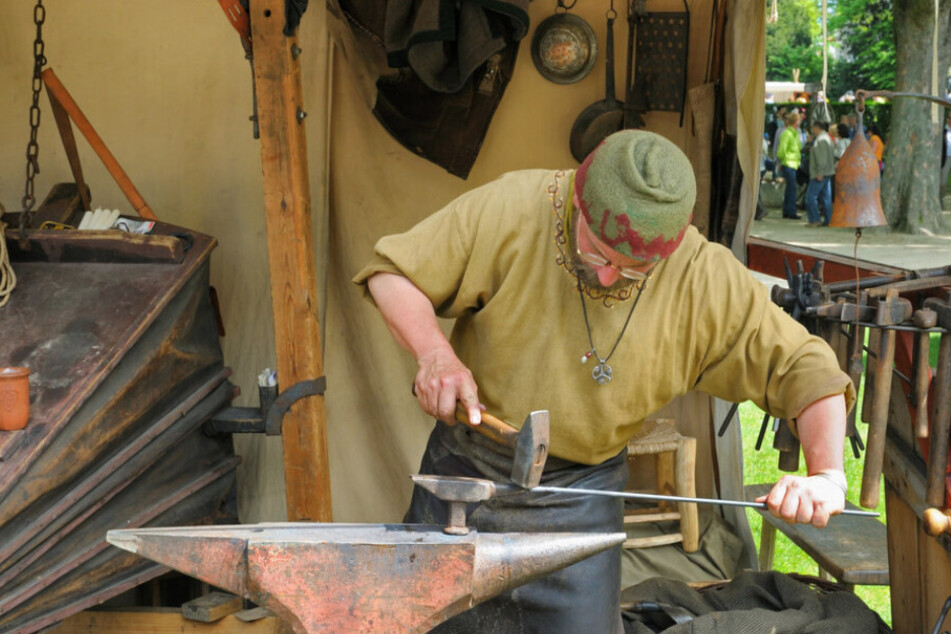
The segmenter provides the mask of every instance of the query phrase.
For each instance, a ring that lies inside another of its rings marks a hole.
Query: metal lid
[[[548,80],[560,84],[570,84],[581,80],[592,70],[597,57],[597,39],[593,30],[586,21],[572,14],[566,13],[557,13],[542,21],[535,30],[532,41],[531,50],[532,58],[539,73]]]

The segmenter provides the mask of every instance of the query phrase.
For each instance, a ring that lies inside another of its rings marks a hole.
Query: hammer
[[[860,499],[861,506],[872,509],[878,505],[880,481],[884,458],[889,402],[891,390],[896,340],[896,330],[887,329],[882,332],[877,360],[875,360],[874,389]],[[889,326],[899,324],[912,316],[913,310],[910,301],[898,297],[897,289],[888,289],[884,299],[880,300],[875,323],[879,326]]]
[[[498,444],[511,448],[514,453],[511,481],[524,488],[532,488],[538,485],[547,459],[550,436],[550,428],[549,411],[541,410],[530,412],[519,430],[490,414],[483,412],[481,424],[475,425],[470,423],[464,407],[460,404],[456,411],[456,418]]]

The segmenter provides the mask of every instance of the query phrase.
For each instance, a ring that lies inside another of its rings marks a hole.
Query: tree
[[[944,111],[939,107],[937,121],[933,120],[931,104],[918,99],[895,98],[892,107],[892,122],[886,150],[881,200],[887,219],[893,229],[907,233],[926,232],[947,232],[951,229],[942,218],[938,184]],[[935,21],[933,0],[894,0],[894,30],[896,38],[896,62],[894,91],[933,94],[932,79],[932,45]],[[945,96],[944,82],[951,57],[951,39],[948,28],[951,23],[951,0],[940,0],[938,21],[939,27],[938,58],[939,96]]]
[[[837,0],[829,18],[829,31],[835,34],[835,39],[842,56],[834,65],[834,77],[831,83],[839,90],[863,88],[869,90],[892,89],[895,81],[895,33],[893,23],[893,0]]]
[[[817,82],[821,80],[822,66],[821,30],[816,0],[778,0],[779,21],[766,25],[766,78],[770,81],[791,81],[794,69],[800,69],[800,82]]]

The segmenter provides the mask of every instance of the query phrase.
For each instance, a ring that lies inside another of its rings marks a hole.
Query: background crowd
[[[797,220],[802,218],[798,209],[805,209],[809,228],[827,226],[831,220],[835,167],[851,141],[857,122],[855,114],[841,115],[838,123],[831,122],[830,111],[815,107],[809,112],[795,105],[780,104],[771,114],[764,133],[760,176],[766,181],[777,181],[784,184],[782,217]],[[882,171],[885,145],[881,131],[874,121],[865,126],[865,134]],[[945,183],[951,164],[944,159],[951,155],[951,130],[946,124],[942,158],[942,167]]]

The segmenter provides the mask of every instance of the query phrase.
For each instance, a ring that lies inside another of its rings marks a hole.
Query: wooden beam
[[[181,607],[183,617],[189,620],[207,623],[213,623],[228,615],[241,611],[243,607],[243,599],[238,596],[224,592],[215,591],[185,603]]]
[[[260,134],[269,265],[279,384],[284,390],[301,381],[317,378],[323,374],[318,312],[315,254],[313,242],[306,142],[303,113],[300,61],[297,57],[296,36],[284,36],[284,0],[251,0],[249,12],[253,39],[254,72]],[[323,395],[302,399],[287,412],[283,426],[285,489],[288,520],[332,521],[330,484]]]
[[[89,610],[75,614],[50,630],[49,634],[126,634],[133,632],[140,634],[280,634],[283,624],[276,616],[269,616],[250,622],[243,622],[234,615],[228,615],[214,623],[203,623],[185,619],[178,608],[121,608]]]

